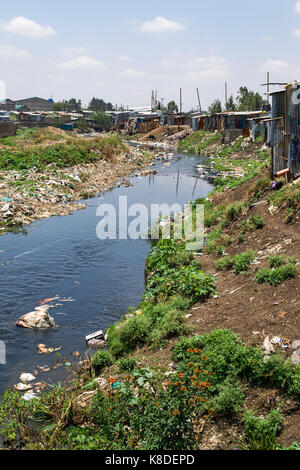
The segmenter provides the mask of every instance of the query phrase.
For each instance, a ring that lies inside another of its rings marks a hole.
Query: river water
[[[199,197],[205,197],[212,189],[212,185],[197,176],[197,164],[207,163],[207,158],[177,154],[168,165],[160,161],[156,163],[157,175],[130,179],[134,186],[127,188],[117,188],[102,194],[100,198],[88,199],[85,211],[75,211],[72,215],[41,220],[27,227],[24,233],[6,234],[0,237],[0,340],[6,343],[6,365],[0,365],[0,393],[19,381],[20,372],[33,372],[39,366],[54,366],[57,355],[42,356],[37,353],[37,345],[42,343],[49,347],[64,347],[60,352],[67,361],[72,360],[71,353],[78,350],[85,353],[85,336],[98,330],[103,329],[118,320],[127,310],[129,306],[136,306],[140,303],[144,290],[144,267],[145,259],[150,249],[150,242],[146,240],[99,240],[96,235],[96,227],[100,219],[96,215],[96,209],[100,203],[113,204],[117,209],[119,196],[128,196],[128,205],[141,202],[149,208],[152,203],[184,204]],[[38,306],[41,300],[56,296],[74,301],[63,302],[59,301],[51,302],[62,304],[49,311],[56,323],[56,328],[40,331],[17,328],[14,324],[18,318]],[[53,383],[64,378],[65,366],[47,373],[40,373],[36,380]]]

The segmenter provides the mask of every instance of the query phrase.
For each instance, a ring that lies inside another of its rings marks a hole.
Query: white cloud
[[[174,58],[162,61],[162,66],[166,68],[180,69],[184,69],[186,72],[185,78],[192,79],[192,80],[204,78],[203,79],[219,77],[226,77],[230,72],[230,64],[225,58],[221,57],[212,56],[208,57],[196,57],[187,59],[184,55],[180,56],[176,55]]]
[[[27,36],[35,38],[41,38],[45,37],[54,36],[57,32],[50,26],[45,26],[41,25],[34,21],[21,16],[14,18],[10,21],[4,24],[5,31],[15,34],[20,35]]]
[[[86,47],[80,47],[74,48],[76,47],[61,47],[60,49],[63,55],[70,58],[72,57],[81,56],[87,53],[87,51],[88,51]]]
[[[125,55],[121,56],[119,58],[120,61],[125,62],[129,61],[129,57]]]
[[[13,58],[17,58],[24,59],[31,58],[32,56],[30,52],[26,50],[16,48],[15,46],[1,46],[0,44],[0,57]]]
[[[146,72],[145,72],[141,70],[137,70],[128,68],[129,69],[124,70],[122,73],[123,76],[131,78],[138,78],[146,76]]]
[[[292,32],[292,36],[296,37],[300,37],[300,29],[297,29]]]
[[[260,39],[267,42],[269,42],[274,41],[275,39],[275,37],[270,35],[271,36],[264,36]]]
[[[278,71],[282,71],[286,70],[291,67],[288,63],[282,60],[278,60],[268,59],[262,66],[262,71],[274,71],[274,72]]]
[[[140,32],[152,33],[171,32],[182,31],[185,29],[183,25],[180,22],[174,21],[169,20],[163,17],[158,16],[157,18],[151,21],[147,21],[141,24],[139,28]]]
[[[295,5],[295,11],[300,14],[300,1],[297,1]]]
[[[56,67],[66,70],[71,70],[89,68],[97,67],[104,68],[104,64],[103,63],[88,56],[79,56],[75,58],[61,63]]]
[[[285,81],[292,81],[300,78],[300,68],[298,65],[294,65],[282,60],[269,59],[262,65],[261,70],[264,72],[270,72],[274,74],[279,79]]]

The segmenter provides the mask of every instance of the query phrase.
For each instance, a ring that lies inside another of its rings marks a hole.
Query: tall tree
[[[167,106],[168,111],[172,113],[178,113],[178,107],[174,100],[172,101],[170,101]]]
[[[234,101],[233,95],[231,95],[228,100],[226,104],[226,111],[235,111],[236,109],[236,105]]]
[[[249,91],[247,87],[240,87],[237,98],[238,108],[239,111],[257,111],[261,110],[263,105],[265,101],[259,93],[256,93],[252,91]]]
[[[222,105],[220,99],[216,99],[209,107],[208,110],[209,114],[214,114],[223,112],[222,111]]]

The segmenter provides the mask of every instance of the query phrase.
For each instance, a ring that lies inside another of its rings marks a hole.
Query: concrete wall
[[[17,126],[14,122],[0,122],[0,138],[4,138],[6,137],[13,136],[16,134]]]

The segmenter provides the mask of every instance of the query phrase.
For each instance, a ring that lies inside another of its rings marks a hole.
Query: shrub
[[[178,295],[189,298],[190,302],[194,303],[199,300],[203,300],[211,296],[215,291],[214,277],[201,271],[193,266],[185,266],[179,269],[163,269],[157,270],[147,283],[145,294],[145,299],[153,299],[155,302],[160,301],[164,301],[175,295]]]
[[[106,367],[110,367],[113,363],[113,358],[111,354],[107,351],[103,350],[96,352],[92,359],[92,364],[96,374],[100,374]]]
[[[236,202],[227,206],[227,207],[225,211],[225,217],[228,222],[230,222],[234,221],[241,215],[243,210],[244,204],[240,202]]]
[[[268,414],[266,418],[260,418],[256,417],[252,411],[246,411],[244,419],[244,428],[246,444],[249,450],[276,450],[276,436],[282,427],[283,417],[278,410],[274,410]]]
[[[257,230],[263,228],[265,224],[264,221],[261,216],[257,215],[250,217],[247,224],[247,228],[250,232],[251,231]]]
[[[133,351],[137,348],[142,346],[148,343],[150,339],[151,321],[143,316],[130,319],[122,323],[118,323],[108,330],[108,345],[109,349],[115,356],[119,357],[125,354]]]
[[[231,270],[234,265],[234,261],[231,257],[227,256],[226,257],[219,259],[216,263],[216,265],[217,269],[221,271],[226,270]]]
[[[240,412],[245,399],[242,389],[240,381],[232,378],[228,377],[224,382],[217,387],[217,394],[212,403],[211,408],[219,415],[230,417]]]
[[[131,358],[121,358],[118,362],[119,371],[122,373],[131,372],[133,371],[137,363],[135,359]]]
[[[273,269],[262,269],[256,274],[255,281],[259,284],[265,283],[271,286],[275,286],[280,284],[285,281],[297,277],[297,269],[295,264],[290,263],[283,266]]]
[[[246,272],[254,260],[255,259],[255,255],[253,251],[251,249],[250,251],[239,254],[234,257],[234,265],[236,274],[240,274]]]
[[[186,323],[186,313],[176,309],[172,309],[167,312],[167,314],[158,321],[155,329],[152,333],[151,337],[153,344],[157,347],[161,345],[163,340],[169,339],[175,336],[187,335],[193,331],[192,327]]]

